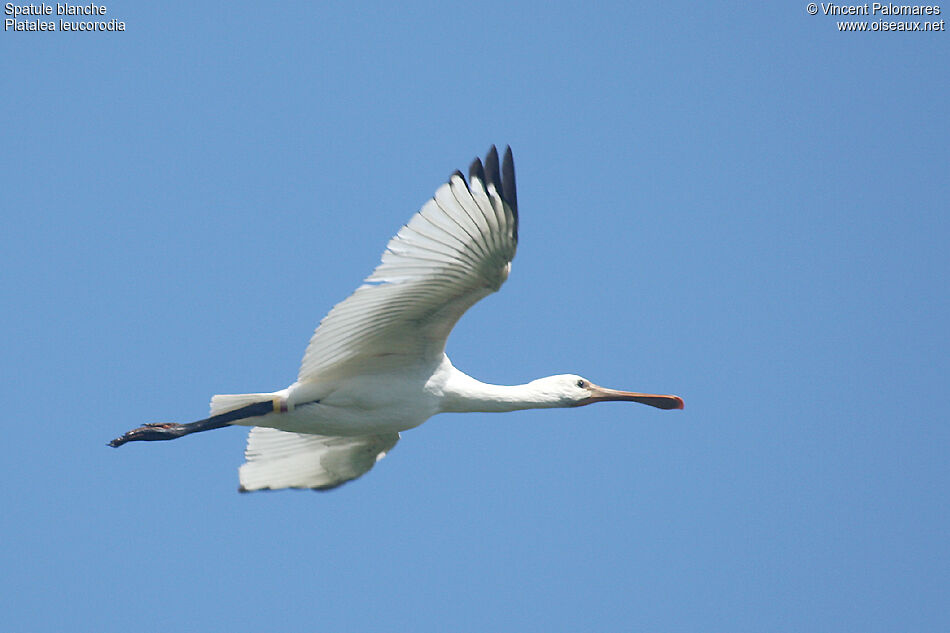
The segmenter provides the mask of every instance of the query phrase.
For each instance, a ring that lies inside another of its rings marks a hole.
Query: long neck
[[[505,412],[525,409],[558,407],[565,406],[561,397],[547,391],[532,383],[510,386],[483,383],[453,368],[451,374],[442,389],[441,410],[445,412]]]

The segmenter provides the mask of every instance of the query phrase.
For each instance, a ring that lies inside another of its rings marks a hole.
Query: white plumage
[[[457,171],[390,241],[377,268],[352,295],[334,307],[316,329],[304,354],[296,383],[278,392],[213,396],[210,418],[190,424],[159,424],[140,427],[111,442],[114,447],[132,440],[162,440],[232,424],[252,426],[240,475],[241,490],[292,488],[330,489],[364,474],[396,444],[400,432],[415,427],[439,412],[506,411],[528,408],[578,406],[606,400],[630,400],[661,408],[683,408],[679,397],[616,391],[599,387],[575,375],[552,376],[516,386],[489,385],[456,370],[444,352],[447,337],[462,314],[477,301],[500,288],[508,276],[518,237],[517,203],[513,161],[509,147],[500,170],[497,152],[492,146],[483,165],[477,158],[470,167],[468,181]]]
[[[395,445],[400,435],[395,433],[349,437],[317,435],[287,432],[265,427],[253,427],[249,433],[245,455],[246,463],[240,467],[239,474],[242,490],[276,489],[292,487],[297,488],[330,489],[365,473]]]

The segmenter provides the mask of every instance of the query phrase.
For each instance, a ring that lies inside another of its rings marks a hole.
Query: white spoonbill
[[[500,170],[497,151],[492,145],[483,164],[477,157],[470,166],[468,183],[458,170],[390,241],[379,265],[356,291],[332,309],[316,329],[305,352],[296,382],[284,390],[268,393],[212,396],[210,417],[187,424],[171,423],[145,424],[109,442],[114,448],[135,440],[170,440],[192,433],[234,425],[251,426],[243,465],[239,468],[240,491],[289,488],[330,489],[363,475],[397,443],[401,433],[442,412],[501,412],[535,408],[573,407],[606,401],[632,401],[663,409],[683,409],[681,397],[604,389],[577,375],[555,375],[512,387],[482,383],[455,368],[444,352],[447,336],[463,313],[480,299],[498,290],[507,278],[518,240],[518,217],[514,165],[509,147]]]

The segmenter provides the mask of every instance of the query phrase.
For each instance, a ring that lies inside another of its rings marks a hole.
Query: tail
[[[213,396],[210,403],[210,416],[218,415],[250,405],[259,403],[274,402],[274,411],[279,411],[286,410],[286,396],[281,392],[274,392],[272,393],[230,394],[216,395]]]

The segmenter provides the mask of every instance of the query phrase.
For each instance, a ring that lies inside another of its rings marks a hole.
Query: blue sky
[[[950,625],[947,381],[950,372],[948,262],[950,47],[947,33],[839,33],[832,17],[807,15],[805,4],[617,3],[597,8],[520,3],[403,3],[341,8],[323,3],[134,3],[108,2],[108,17],[126,22],[125,33],[0,33],[3,100],[0,362],[5,454],[0,463],[0,629],[14,631],[479,631],[945,631]],[[438,416],[412,432],[367,476],[330,493],[236,494],[245,431],[229,428],[165,443],[106,448],[105,441],[145,421],[190,421],[204,416],[211,394],[281,389],[292,381],[313,326],[373,269],[387,240],[448,177],[493,143],[513,146],[518,174],[522,237],[509,282],[463,317],[447,348],[457,367],[487,382],[520,383],[547,374],[578,373],[607,386],[682,395],[683,413],[617,403],[568,410]]]

